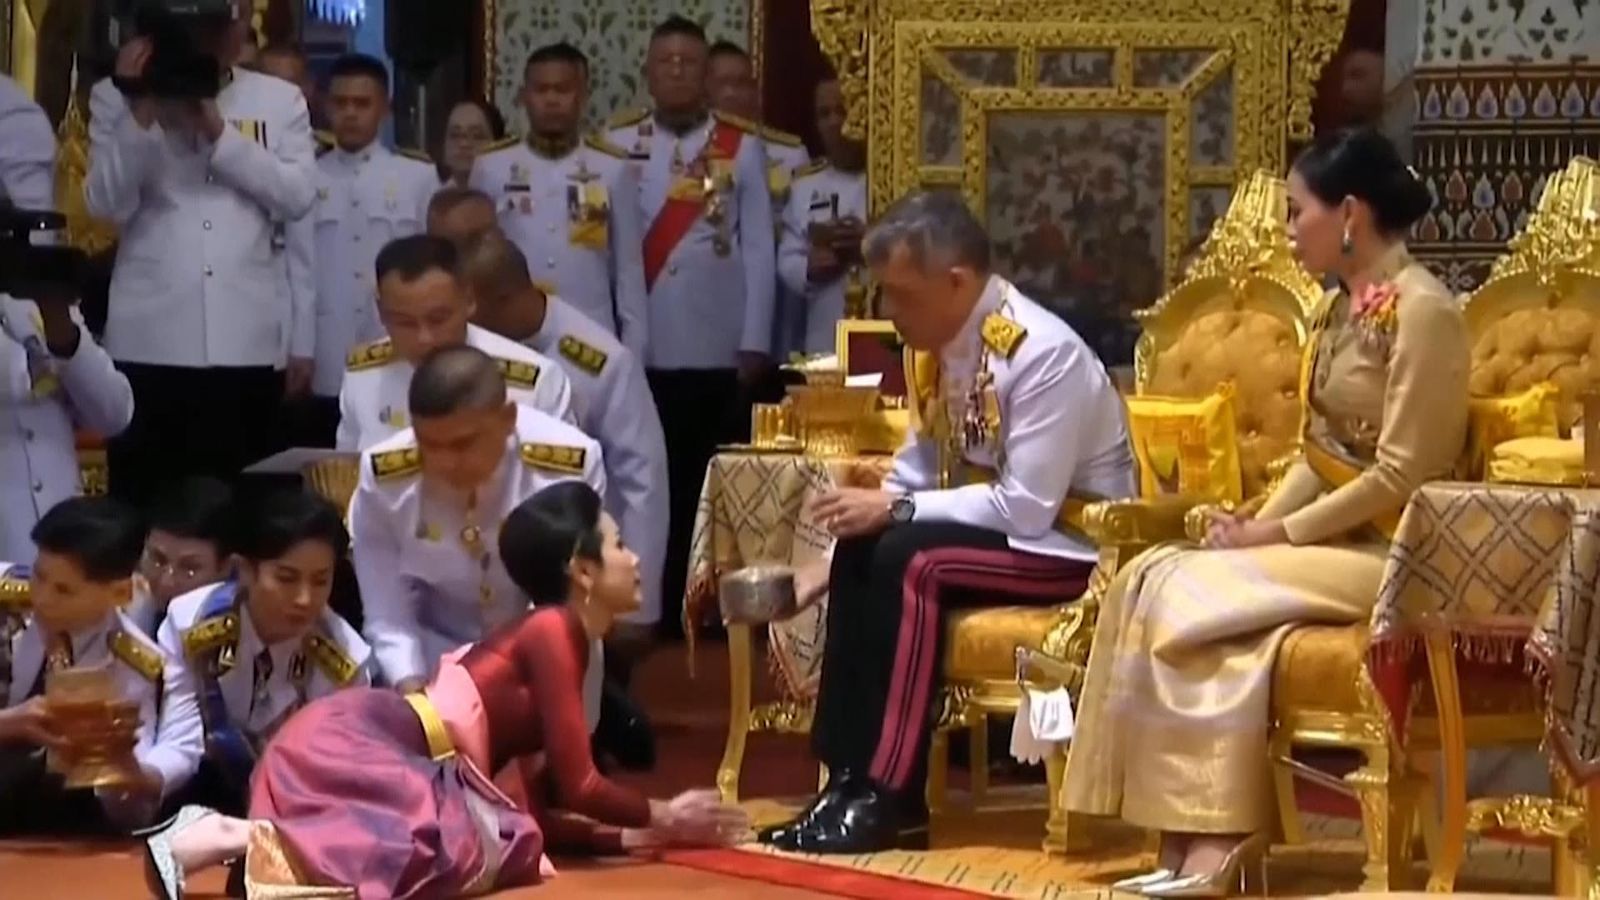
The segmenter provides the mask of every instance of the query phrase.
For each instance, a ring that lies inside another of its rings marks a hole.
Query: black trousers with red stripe
[[[978,605],[1058,604],[1080,597],[1094,564],[1011,550],[1003,533],[951,522],[897,524],[876,535],[840,541],[832,560],[826,642],[812,740],[814,754],[832,769],[864,774],[891,790],[921,789],[926,777],[926,763],[934,706],[941,685],[945,610]]]

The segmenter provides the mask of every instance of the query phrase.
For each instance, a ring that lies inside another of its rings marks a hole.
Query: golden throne
[[[1144,329],[1134,357],[1137,393],[1200,399],[1226,381],[1236,385],[1235,425],[1246,497],[1264,496],[1275,462],[1293,449],[1299,421],[1297,394],[1301,351],[1311,314],[1323,292],[1293,258],[1285,229],[1287,202],[1283,182],[1259,170],[1243,183],[1179,286],[1137,316]],[[947,628],[945,665],[946,689],[930,765],[930,799],[937,803],[942,793],[948,729],[970,728],[973,800],[983,799],[988,716],[1014,714],[1020,705],[1021,656],[1030,659],[1040,685],[1063,686],[1075,694],[1081,685],[1100,597],[1113,573],[1145,548],[1183,532],[1183,521],[1195,498],[1171,497],[1095,504],[1087,512],[1087,526],[1100,548],[1100,562],[1084,598],[1055,607],[981,608],[952,615]],[[1046,760],[1051,802],[1045,849],[1061,850],[1077,840],[1057,799],[1066,758],[1062,751]]]

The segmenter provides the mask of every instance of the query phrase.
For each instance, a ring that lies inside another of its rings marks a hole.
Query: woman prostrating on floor
[[[499,545],[510,575],[536,606],[527,614],[446,658],[426,692],[406,696],[377,689],[348,690],[309,705],[281,729],[256,766],[248,821],[191,806],[149,841],[151,872],[168,898],[181,896],[183,876],[248,853],[247,880],[340,888],[356,898],[410,898],[472,895],[535,882],[551,873],[544,852],[607,853],[652,846],[726,845],[744,836],[749,824],[741,811],[721,805],[713,791],[691,791],[670,802],[653,801],[600,776],[591,759],[580,689],[589,643],[640,602],[637,558],[619,542],[617,528],[593,490],[578,481],[546,487],[513,511],[500,530]],[[542,775],[527,789],[535,807],[532,813],[513,804],[486,776],[515,762]]]

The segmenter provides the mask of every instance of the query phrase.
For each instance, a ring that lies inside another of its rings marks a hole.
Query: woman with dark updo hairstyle
[[[653,801],[600,775],[592,760],[581,692],[589,645],[640,603],[638,562],[592,488],[571,480],[546,487],[516,508],[499,529],[499,549],[511,576],[534,605],[523,617],[444,657],[426,691],[404,697],[393,690],[349,689],[313,702],[287,722],[264,751],[255,769],[248,822],[190,806],[149,840],[150,875],[165,897],[180,897],[184,876],[245,854],[247,888],[290,885],[352,889],[358,899],[469,896],[536,882],[553,872],[544,853],[603,854],[655,847],[729,845],[748,834],[748,820],[739,809],[722,805],[715,790],[688,791],[670,802]],[[497,772],[526,794],[525,806],[501,792],[489,778]]]
[[[1273,826],[1275,795],[1266,743],[1273,664],[1283,638],[1298,625],[1365,621],[1376,599],[1390,539],[1406,502],[1421,483],[1449,475],[1464,446],[1467,428],[1469,347],[1462,312],[1450,291],[1408,254],[1403,236],[1431,207],[1431,195],[1385,137],[1369,129],[1323,134],[1297,159],[1287,179],[1291,237],[1306,268],[1338,280],[1314,314],[1301,388],[1305,427],[1301,449],[1282,481],[1254,515],[1215,514],[1203,546],[1164,545],[1147,552],[1118,573],[1100,613],[1066,772],[1064,803],[1075,812],[1119,818],[1163,834],[1156,870],[1118,883],[1117,888],[1156,897],[1227,896],[1258,870]]]

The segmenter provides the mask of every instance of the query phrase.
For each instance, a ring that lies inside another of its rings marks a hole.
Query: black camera
[[[0,292],[17,298],[38,300],[47,297],[77,297],[88,260],[83,252],[65,244],[35,243],[34,236],[66,228],[65,216],[52,211],[22,210],[0,201]]]
[[[134,0],[128,15],[134,33],[151,41],[152,51],[142,77],[138,79],[117,79],[117,86],[128,96],[151,96],[162,99],[199,100],[216,98],[222,87],[222,68],[214,53],[208,49],[236,19],[238,12],[235,0]]]

